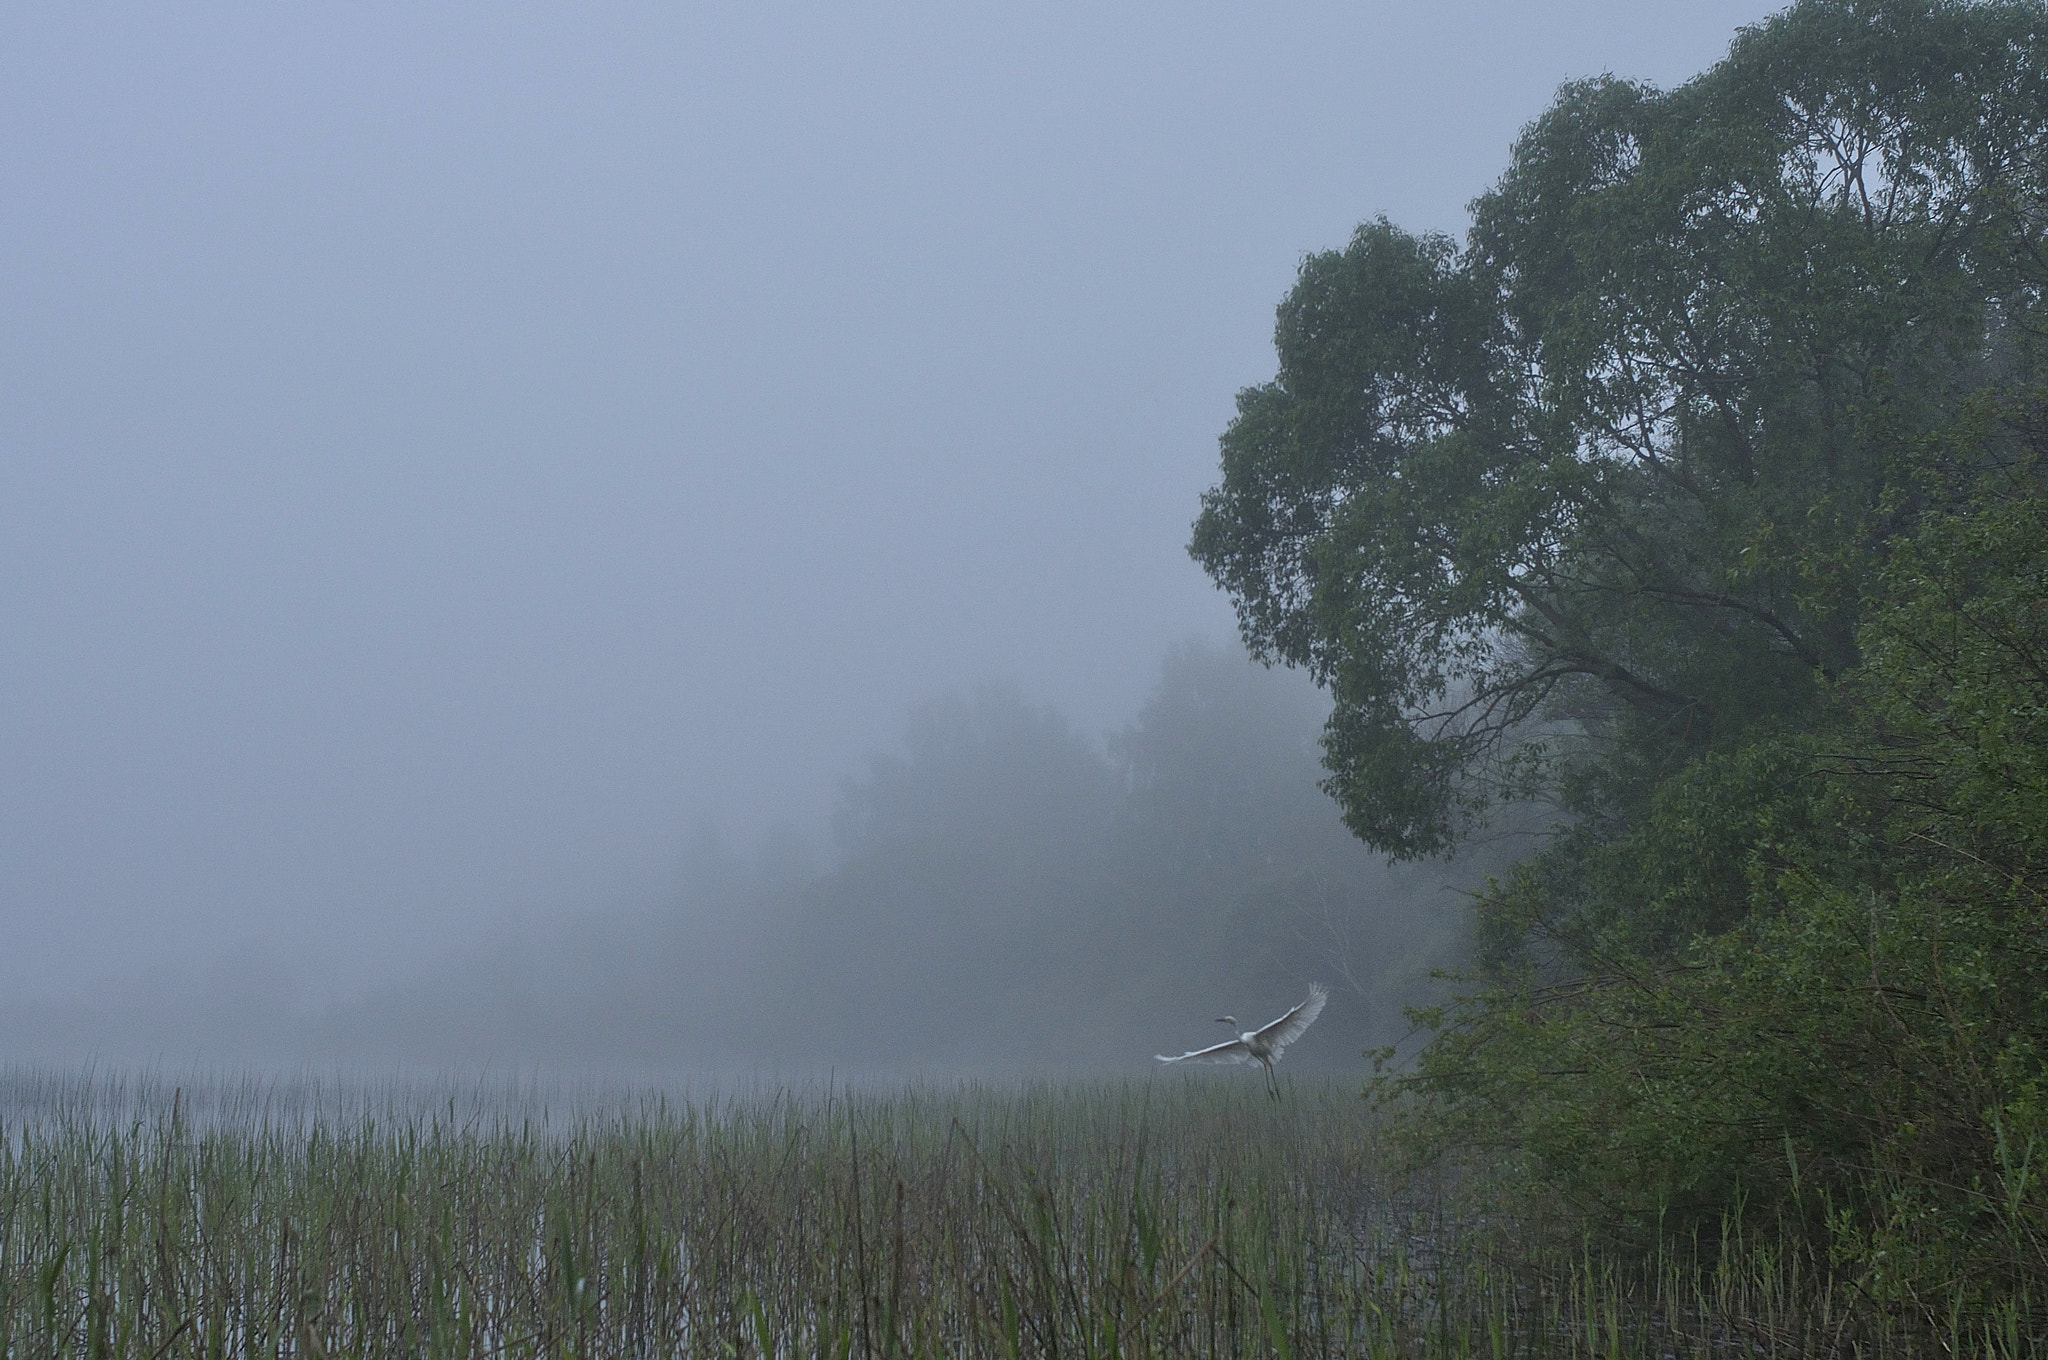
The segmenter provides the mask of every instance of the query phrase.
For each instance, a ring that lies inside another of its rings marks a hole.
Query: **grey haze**
[[[0,1000],[104,1007],[154,994],[260,993],[285,1011],[346,1015],[422,969],[606,912],[687,911],[707,823],[734,853],[801,840],[830,868],[835,791],[897,745],[910,706],[996,684],[1057,711],[1090,743],[1135,721],[1173,645],[1231,638],[1229,611],[1182,551],[1235,389],[1270,374],[1270,315],[1303,252],[1336,245],[1367,215],[1451,231],[1559,82],[1608,70],[1671,83],[1710,63],[1758,3],[578,5],[402,3],[16,4],[0,23]],[[1279,996],[1190,1000],[1192,1007],[1254,1006]]]

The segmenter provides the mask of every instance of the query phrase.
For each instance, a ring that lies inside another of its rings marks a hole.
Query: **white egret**
[[[1154,1055],[1162,1063],[1200,1062],[1207,1063],[1259,1063],[1265,1070],[1271,1095],[1278,1095],[1273,1068],[1283,1055],[1285,1048],[1300,1038],[1320,1015],[1329,996],[1321,984],[1311,984],[1306,999],[1274,1021],[1256,1030],[1240,1033],[1235,1039],[1176,1056]],[[1219,1017],[1219,1023],[1238,1024],[1234,1016]]]

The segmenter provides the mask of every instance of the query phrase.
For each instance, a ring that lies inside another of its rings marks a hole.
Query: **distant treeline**
[[[1290,1055],[1290,1066],[1366,1068],[1360,1051],[1408,1033],[1403,1008],[1439,994],[1430,972],[1459,959],[1468,899],[1450,884],[1477,880],[1466,866],[1393,867],[1349,833],[1320,785],[1318,738],[1328,701],[1299,677],[1253,665],[1241,653],[1193,643],[1172,650],[1143,712],[1105,744],[1004,686],[931,701],[914,710],[900,753],[875,756],[839,795],[830,856],[787,834],[746,855],[705,830],[692,848],[679,897],[654,912],[599,914],[491,946],[320,1019],[307,1034],[311,1052],[771,1073],[986,1071],[1022,1066],[1144,1073],[1153,1054],[1224,1037],[1213,1017],[1231,1010],[1261,1022],[1299,999],[1307,981],[1323,980],[1336,994],[1324,1023]]]

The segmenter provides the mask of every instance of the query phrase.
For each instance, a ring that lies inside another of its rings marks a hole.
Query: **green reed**
[[[1909,1349],[1768,1243],[1737,1240],[1624,1266],[1586,1249],[1515,1254],[1438,1183],[1397,1176],[1353,1087],[1298,1079],[1276,1103],[1250,1083],[1172,1077],[1145,1083],[837,1089],[682,1095],[219,1081],[182,1083],[14,1072],[0,1088],[0,1356],[47,1357],[745,1357],[1713,1356]],[[2025,1338],[1984,1329],[1946,1338],[1962,1351],[2020,1354]]]

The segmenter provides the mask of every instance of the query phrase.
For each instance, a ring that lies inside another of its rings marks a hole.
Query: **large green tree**
[[[1479,902],[1481,988],[1435,1016],[1442,1033],[1404,1086],[1430,1098],[1434,1127],[1617,1226],[1761,1207],[1815,1226],[1873,1299],[1931,1310],[2048,1274],[2048,912],[2048,415],[2042,359],[2048,309],[2048,12],[2040,4],[1915,0],[1806,0],[1738,37],[1724,62],[1671,92],[1610,79],[1571,85],[1525,133],[1462,243],[1368,222],[1343,250],[1310,257],[1279,313],[1277,379],[1242,393],[1191,551],[1233,598],[1254,652],[1311,671],[1336,698],[1324,741],[1329,787],[1359,837],[1396,857],[1447,852],[1506,799],[1555,810],[1549,841]]]
[[[1277,379],[1242,393],[1191,550],[1236,601],[1245,637],[1259,655],[1310,668],[1337,698],[1327,744],[1332,789],[1363,839],[1398,855],[1440,851],[1512,777],[1588,733],[1625,738],[1656,766],[1811,707],[1819,684],[1856,664],[1855,613],[1878,546],[1911,504],[1894,494],[1900,449],[1955,418],[1974,393],[2031,381],[2040,304],[2048,90],[2038,5],[1805,3],[1739,37],[1725,62],[1668,94],[1610,78],[1574,85],[1521,137],[1502,182],[1478,201],[1465,244],[1369,222],[1344,250],[1310,257],[1279,313]]]

